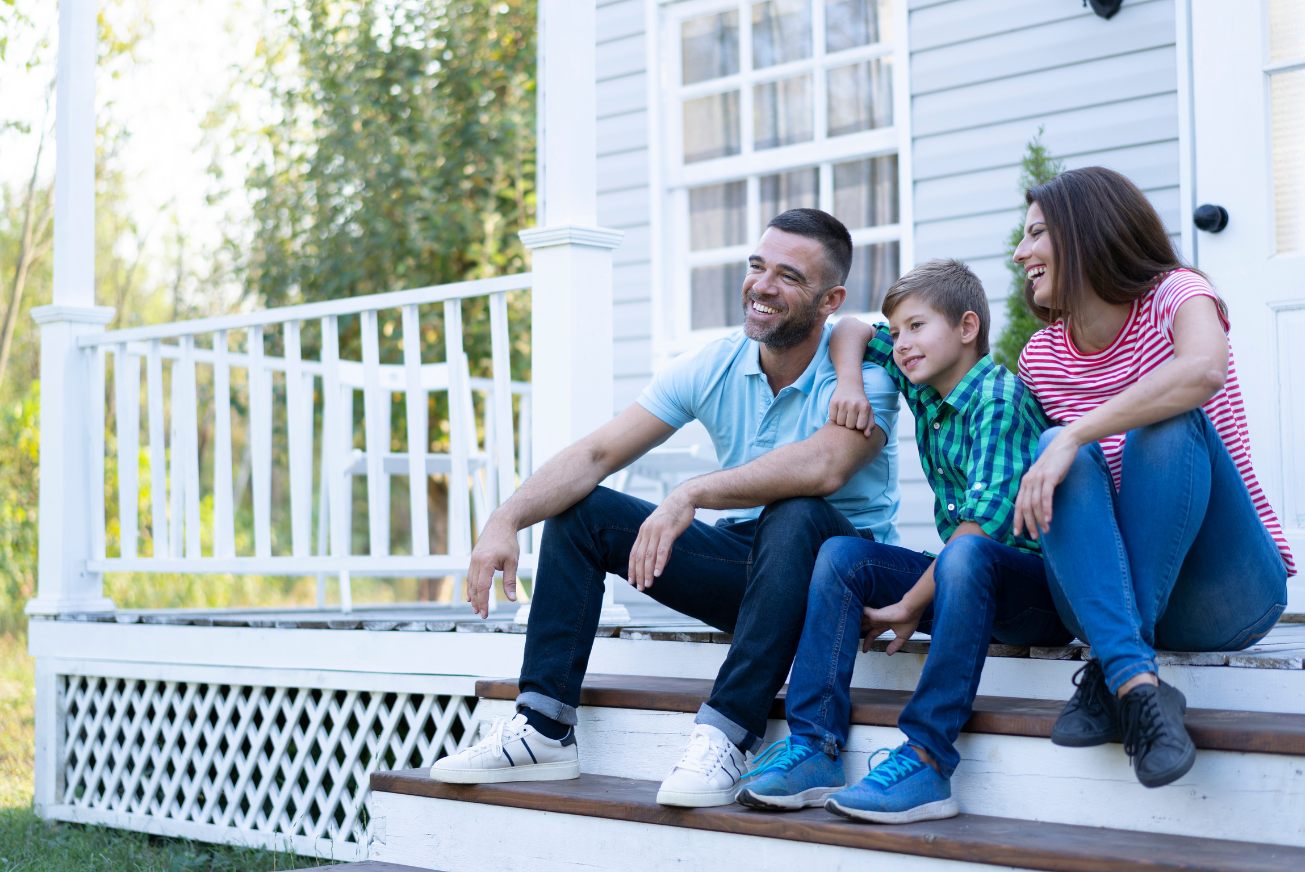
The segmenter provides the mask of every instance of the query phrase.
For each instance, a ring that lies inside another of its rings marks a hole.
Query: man
[[[574,732],[581,687],[599,618],[605,574],[612,571],[665,605],[735,635],[709,701],[701,707],[686,753],[659,790],[658,801],[667,805],[704,806],[730,804],[745,769],[745,753],[759,745],[772,701],[787,676],[802,630],[811,575],[821,543],[834,536],[862,536],[897,544],[896,387],[880,367],[866,364],[863,383],[877,420],[868,434],[827,422],[836,376],[828,356],[829,318],[845,300],[853,244],[845,227],[828,213],[797,208],[772,219],[750,259],[741,297],[745,318],[743,330],[671,362],[633,406],[544,465],[488,520],[470,560],[468,598],[483,617],[494,572],[502,569],[506,596],[514,600],[518,531],[545,520],[515,717],[498,720],[483,741],[435,763],[430,777],[443,782],[472,783],[573,778],[580,774]],[[606,477],[626,466],[696,417],[707,427],[723,469],[683,483],[658,506],[597,486]],[[733,516],[713,527],[693,519],[697,507],[731,511]]]

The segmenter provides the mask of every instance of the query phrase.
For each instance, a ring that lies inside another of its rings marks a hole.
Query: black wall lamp
[[[1122,5],[1123,0],[1084,0],[1084,6],[1090,5],[1093,11],[1102,18],[1109,19],[1117,13]]]

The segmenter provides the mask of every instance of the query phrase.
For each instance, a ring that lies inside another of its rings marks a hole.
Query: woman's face
[[[1039,204],[1035,202],[1028,209],[1023,237],[1016,250],[1013,259],[1024,268],[1027,277],[1032,282],[1034,303],[1047,308],[1051,301],[1052,272],[1054,268],[1054,257],[1051,240]]]

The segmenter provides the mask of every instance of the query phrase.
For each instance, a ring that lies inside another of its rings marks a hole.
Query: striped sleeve
[[[1224,331],[1228,332],[1230,326],[1225,306],[1205,279],[1197,273],[1186,270],[1177,270],[1159,284],[1154,293],[1151,309],[1157,327],[1170,343],[1174,342],[1173,328],[1174,320],[1181,306],[1192,299],[1203,296],[1211,297],[1215,302]]]

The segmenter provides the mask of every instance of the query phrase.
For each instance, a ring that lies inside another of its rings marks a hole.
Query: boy
[[[860,384],[861,355],[888,371],[916,418],[916,437],[923,468],[935,495],[935,522],[946,547],[937,556],[847,536],[828,540],[819,552],[810,589],[806,619],[785,702],[790,737],[769,747],[744,782],[737,801],[758,809],[792,809],[821,805],[841,816],[884,824],[952,817],[959,812],[949,781],[960,759],[953,743],[970,714],[990,640],[1016,645],[1063,645],[1072,638],[1055,613],[1037,543],[1012,534],[1013,506],[1022,474],[1032,462],[1046,419],[1024,384],[988,356],[989,309],[981,282],[965,265],[953,260],[930,260],[894,283],[882,305],[890,326],[876,328],[845,318],[835,329],[829,349],[840,381],[831,403],[830,421],[863,429],[873,421]],[[840,753],[848,740],[851,680],[859,633],[868,629],[863,650],[887,628],[896,633],[887,651],[894,654],[917,628],[933,636],[919,684],[897,723],[908,738],[856,785],[846,789]]]

